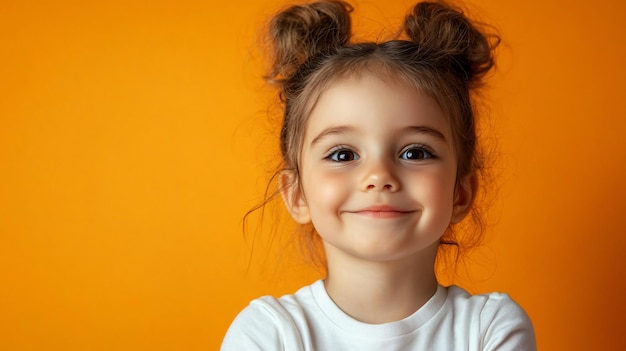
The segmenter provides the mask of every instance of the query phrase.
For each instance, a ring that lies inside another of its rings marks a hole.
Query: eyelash
[[[435,154],[431,149],[424,145],[420,144],[413,144],[404,148],[400,153],[399,158],[410,161],[418,161],[437,158]],[[361,157],[359,155],[348,147],[339,145],[334,147],[324,156],[324,160],[335,162],[348,162],[357,160]],[[422,157],[418,159],[412,159],[403,157],[406,153],[413,150],[422,153]],[[348,152],[352,154],[352,159],[338,159],[338,155],[342,152]]]
[[[339,145],[332,148],[327,154],[324,158],[324,160],[326,160],[334,162],[348,162],[356,160],[360,158],[356,153],[349,148],[348,147]],[[335,157],[341,152],[348,152],[352,153],[353,158],[350,160],[343,160],[335,159]]]
[[[429,159],[433,159],[437,158],[436,154],[429,148],[427,146],[420,144],[413,144],[406,147],[402,150],[400,154],[400,158],[407,160],[412,160],[412,159],[401,157],[404,155],[409,151],[413,150],[417,150],[419,152],[423,154],[423,157],[412,161],[424,160]]]

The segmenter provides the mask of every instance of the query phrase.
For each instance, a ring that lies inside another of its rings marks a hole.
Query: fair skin
[[[331,299],[347,314],[360,321],[376,324],[399,320],[412,314],[432,296],[437,286],[434,265],[439,240],[450,224],[460,221],[468,212],[473,194],[473,182],[465,178],[457,183],[456,174],[457,162],[448,118],[433,99],[398,79],[388,82],[368,74],[336,81],[320,97],[308,120],[303,140],[300,163],[300,179],[290,172],[283,172],[281,182],[293,185],[283,190],[283,199],[293,218],[301,224],[312,222],[323,242],[328,264],[328,275],[324,282]]]

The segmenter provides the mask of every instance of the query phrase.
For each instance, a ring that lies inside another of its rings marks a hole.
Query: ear
[[[282,170],[279,176],[279,188],[286,207],[293,219],[300,224],[306,224],[311,221],[309,208],[304,197],[296,171],[292,170]]]
[[[469,212],[472,206],[478,186],[478,181],[476,175],[472,174],[464,177],[457,185],[455,191],[451,223],[459,223]]]

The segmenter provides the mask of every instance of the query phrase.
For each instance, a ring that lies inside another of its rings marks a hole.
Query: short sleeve
[[[276,299],[269,297],[265,297],[251,302],[247,307],[238,314],[229,328],[223,340],[220,351],[239,351],[244,350],[249,351],[272,350],[298,350],[302,349],[302,343],[294,323],[288,314]]]
[[[483,351],[536,351],[536,343],[534,330],[530,319],[524,310],[506,294],[493,294],[485,306],[481,314],[481,323],[485,328]]]

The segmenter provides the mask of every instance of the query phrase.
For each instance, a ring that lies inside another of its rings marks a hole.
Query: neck
[[[397,261],[381,262],[373,262],[351,257],[336,257],[328,254],[328,273],[325,283],[328,294],[338,307],[353,318],[366,323],[377,324],[400,320],[407,317],[415,312],[431,298],[437,289],[437,282],[434,270],[434,261],[436,254],[436,246],[425,253]]]

